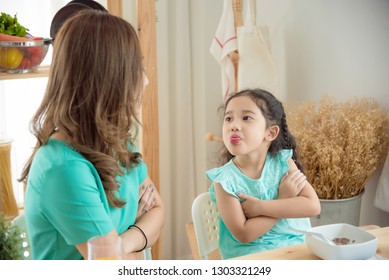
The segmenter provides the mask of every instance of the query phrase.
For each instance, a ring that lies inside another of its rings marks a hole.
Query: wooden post
[[[108,10],[110,14],[121,17],[123,16],[122,9],[122,0],[107,0],[107,10]]]
[[[243,1],[241,0],[233,0],[234,21],[235,29],[239,28],[238,27],[243,25]]]
[[[145,73],[149,80],[149,84],[146,86],[143,98],[142,109],[142,133],[143,137],[142,140],[143,146],[142,155],[144,160],[148,167],[150,177],[158,191],[160,191],[160,179],[159,172],[160,168],[159,163],[159,129],[158,106],[157,70],[156,27],[155,0],[137,0],[138,34],[144,58]],[[161,247],[160,239],[152,248],[152,253],[153,259],[160,259]]]
[[[243,9],[243,0],[233,0],[234,21],[234,24],[236,32],[237,32],[238,27],[243,25],[243,13],[242,15]],[[238,89],[238,76],[239,58],[239,54],[238,50],[230,54],[231,60],[233,62],[235,70],[235,86],[236,84],[235,91],[239,90]]]
[[[150,83],[146,86],[142,103],[142,113],[141,117],[142,123],[142,153],[143,159],[148,167],[149,175],[159,193],[160,192],[159,161],[159,134],[158,111],[157,71],[156,46],[156,27],[155,0],[137,0],[138,35],[140,42],[144,59],[145,73]],[[122,8],[122,0],[107,0],[107,9],[112,14],[122,17],[123,13]],[[161,251],[161,244],[159,239],[152,247],[152,255],[153,259],[160,259]]]

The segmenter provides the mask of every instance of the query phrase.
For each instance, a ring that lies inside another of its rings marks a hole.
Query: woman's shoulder
[[[38,148],[38,149],[34,158],[41,158],[43,157],[53,161],[53,162],[57,162],[60,161],[65,158],[66,159],[70,157],[82,158],[82,156],[81,155],[77,153],[76,149],[70,144],[62,140],[55,139],[51,138],[49,138],[46,144],[45,144]]]
[[[136,144],[132,141],[130,141],[127,143],[127,147],[129,151],[134,153],[138,153],[139,151]]]
[[[44,172],[50,170],[63,170],[67,172],[66,170],[72,170],[71,172],[86,170],[94,169],[93,165],[80,154],[77,151],[73,146],[64,141],[50,138],[47,143],[39,148],[35,154],[31,168],[31,171],[36,171]]]

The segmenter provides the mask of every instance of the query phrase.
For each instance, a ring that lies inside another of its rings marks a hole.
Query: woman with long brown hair
[[[37,144],[23,172],[21,179],[27,182],[25,205],[25,214],[32,245],[33,259],[78,259],[87,258],[87,240],[95,236],[109,234],[118,234],[122,238],[125,258],[134,258],[133,253],[150,246],[157,240],[164,221],[163,203],[148,174],[147,168],[135,146],[136,131],[139,123],[137,116],[141,103],[144,86],[147,79],[144,75],[140,45],[136,32],[130,24],[121,18],[97,10],[83,10],[67,20],[56,35],[55,44],[46,93],[31,123],[31,130],[37,139]],[[146,203],[138,206],[139,195],[146,192],[152,200],[143,199]]]

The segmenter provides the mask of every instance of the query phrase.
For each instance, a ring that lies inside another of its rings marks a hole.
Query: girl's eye
[[[245,116],[244,115],[243,120],[249,120],[253,118],[250,116]]]
[[[231,117],[225,117],[225,121],[228,122],[232,121],[231,120]]]

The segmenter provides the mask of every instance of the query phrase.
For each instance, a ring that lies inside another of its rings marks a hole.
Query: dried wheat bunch
[[[297,151],[301,158],[307,178],[316,191],[320,199],[340,199],[354,197],[362,192],[366,182],[380,164],[384,162],[389,146],[389,114],[379,107],[376,101],[371,98],[355,98],[345,102],[335,102],[332,96],[327,95],[317,104],[309,102],[293,107],[287,106],[287,117],[290,130],[298,141]]]

